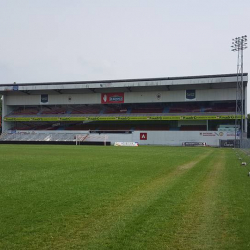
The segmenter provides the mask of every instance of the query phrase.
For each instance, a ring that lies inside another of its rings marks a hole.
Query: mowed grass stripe
[[[249,208],[250,200],[249,191],[249,179],[246,174],[246,168],[239,167],[239,162],[232,150],[226,149],[202,148],[143,147],[133,148],[93,147],[49,146],[10,146],[0,145],[0,155],[2,160],[0,164],[0,249],[235,249],[249,249],[250,243],[248,235],[250,234]]]
[[[185,200],[192,194],[204,177],[204,166],[211,156],[213,152],[213,150],[203,158],[198,161],[192,167],[187,165],[183,166],[178,166],[175,171],[176,173],[176,178],[173,178],[171,184],[162,189],[154,199],[149,199],[148,203],[140,213],[134,213],[127,224],[120,236],[116,236],[116,242],[119,238],[119,245],[123,245],[123,249],[165,249],[169,246],[172,249],[169,243],[170,239],[175,236],[176,227],[178,224],[179,217],[182,211],[180,209],[181,204],[185,203]],[[113,249],[118,249],[118,246]],[[171,173],[169,177],[172,177]]]
[[[225,238],[226,231],[225,222],[221,216],[220,210],[218,211],[219,196],[218,195],[218,185],[225,171],[225,152],[220,150],[220,153],[216,152],[211,160],[206,167],[207,172],[205,177],[186,202],[182,206],[182,216],[178,220],[179,222],[178,229],[173,240],[169,242],[170,248],[181,249],[222,249],[222,246],[226,245],[230,246],[230,242],[224,241],[229,238],[229,234]]]
[[[118,250],[121,244],[125,248],[125,242],[130,238],[126,232],[128,226],[130,234],[134,235],[135,232],[129,227],[134,223],[136,219],[144,214],[146,210],[156,204],[158,199],[168,191],[170,191],[180,180],[180,176],[183,175],[202,160],[212,154],[212,150],[210,150],[204,154],[198,157],[197,159],[183,165],[177,166],[163,175],[158,176],[153,179],[142,184],[135,189],[131,190],[120,199],[114,200],[109,207],[102,208],[102,212],[98,209],[89,214],[89,218],[76,222],[73,232],[71,232],[70,241],[67,237],[67,242],[64,241],[65,236],[61,235],[57,238],[53,238],[54,245],[63,249],[67,249],[72,243],[81,247],[85,247],[88,249],[102,249],[102,247],[115,248],[116,243]],[[133,241],[130,242],[133,244],[129,244],[128,249],[135,246]],[[119,242],[119,238],[125,238],[124,242]],[[67,230],[67,235],[70,233]],[[70,218],[71,221],[74,218]]]
[[[1,220],[0,233],[1,239],[0,244],[10,245],[12,249],[50,248],[54,238],[58,235],[65,235],[65,241],[70,241],[71,232],[75,232],[75,224],[89,217],[95,211],[99,211],[100,214],[116,200],[123,200],[127,193],[132,194],[135,190],[140,189],[140,185],[169,172],[179,164],[192,160],[194,151],[199,157],[204,151],[200,149],[182,149],[182,153],[177,158],[175,148],[157,147],[123,148],[85,147],[45,146],[29,146],[1,145],[1,164],[0,173],[2,177],[0,184],[0,205]]]

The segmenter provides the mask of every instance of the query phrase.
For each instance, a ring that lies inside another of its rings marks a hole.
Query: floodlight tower
[[[236,143],[237,123],[237,117],[239,116],[241,117],[240,128],[241,132],[240,133],[240,145],[238,146],[242,147],[243,129],[243,113],[244,115],[243,108],[244,87],[243,84],[243,50],[247,48],[247,36],[245,35],[246,36],[237,37],[233,39],[231,49],[232,47],[232,51],[236,51],[238,52],[237,63],[237,78],[236,97],[236,102],[235,121],[235,145]]]

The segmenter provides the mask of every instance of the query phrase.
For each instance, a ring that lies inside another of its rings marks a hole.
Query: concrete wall
[[[110,141],[112,145],[116,142],[137,142],[141,145],[161,145],[178,146],[182,146],[182,142],[204,142],[210,146],[219,146],[219,140],[235,140],[234,133],[230,132],[207,131],[206,131],[135,131],[130,134],[106,134],[107,141]],[[50,134],[55,133],[65,133],[65,131],[35,131],[35,133],[46,133]],[[86,134],[89,131],[66,131],[66,133],[80,134],[82,133]],[[140,134],[143,133],[147,135],[147,140],[140,140]],[[28,131],[18,131],[26,133]]]
[[[136,131],[130,135],[129,134],[119,135],[111,135],[113,134],[108,135],[108,141],[111,141],[112,145],[116,141],[126,141],[139,142],[140,145],[162,145],[181,146],[183,142],[204,142],[208,145],[213,146],[219,146],[219,139],[226,140],[234,140],[234,134],[225,132],[220,134],[218,131],[207,131],[209,132],[203,131]],[[140,133],[147,133],[147,140],[140,140]]]

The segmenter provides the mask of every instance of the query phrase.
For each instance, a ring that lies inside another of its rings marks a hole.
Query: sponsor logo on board
[[[223,147],[234,147],[234,146],[238,147],[239,143],[239,140],[236,140],[236,145],[234,140],[220,140],[220,146]]]
[[[48,102],[48,94],[41,94],[41,104],[47,104]]]
[[[102,93],[101,96],[101,103],[104,104],[111,104],[120,103],[124,103],[124,93]]]
[[[13,91],[18,91],[19,89],[18,85],[14,85],[13,87]]]
[[[200,135],[203,136],[222,136],[225,134],[222,132],[201,132]]]
[[[206,146],[206,142],[184,142],[183,141],[182,146]]]
[[[147,140],[147,133],[140,133],[140,140]]]
[[[186,90],[186,100],[195,100],[196,98],[196,91],[194,90]]]

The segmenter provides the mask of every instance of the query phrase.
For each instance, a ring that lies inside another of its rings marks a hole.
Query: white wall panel
[[[140,92],[125,92],[125,96],[124,98],[126,103],[132,103],[155,102],[185,102],[185,90],[180,90],[178,91],[162,91]],[[57,94],[53,95],[49,94],[49,101],[47,105],[63,105],[80,104],[101,104],[101,93],[94,93],[92,94]],[[205,90],[196,90],[196,101],[234,100],[236,95],[235,93],[235,89],[209,89]],[[13,95],[5,96],[5,105],[40,105],[40,95],[28,95],[25,94],[21,95]]]
[[[182,142],[204,142],[210,146],[219,146],[219,140],[234,140],[234,136],[231,132],[229,133],[225,132],[221,134],[217,131],[136,131],[130,134],[106,134],[107,141],[110,141],[112,145],[116,142],[137,142],[141,145],[161,145],[178,146],[182,146]],[[65,133],[65,131],[34,131],[37,133],[46,133],[50,134],[57,133]],[[90,131],[67,131],[67,133],[79,134],[83,133],[87,133]],[[140,140],[140,133],[147,133],[147,140]],[[22,132],[27,132],[26,130]]]
[[[58,105],[65,104],[63,105],[82,104],[93,104],[100,103],[101,98],[101,94],[100,93],[94,94],[95,93],[91,94],[62,94],[48,95],[48,103],[45,105]],[[40,105],[41,97],[40,95],[12,95],[10,96],[6,96],[6,105]]]

